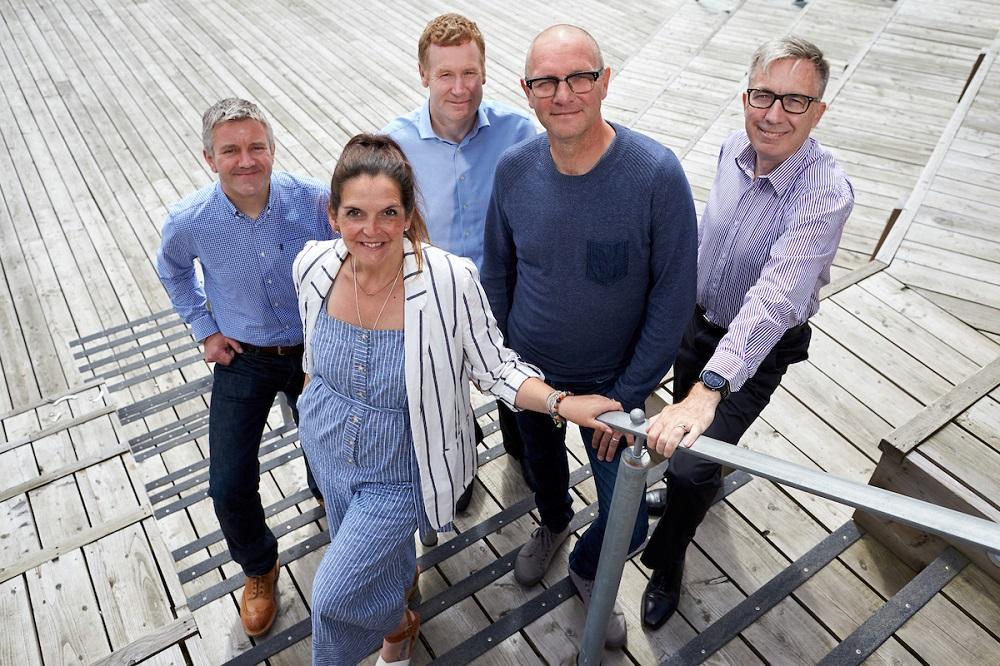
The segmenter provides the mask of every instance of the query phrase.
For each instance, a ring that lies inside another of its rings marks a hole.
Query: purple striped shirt
[[[745,132],[741,131],[728,138],[721,147],[715,179],[699,229],[699,246],[697,298],[710,322],[728,329],[706,367],[727,378],[733,391],[739,390],[788,329],[804,322],[819,309],[818,291],[830,281],[830,266],[838,248],[842,231],[854,203],[852,186],[827,149],[810,137],[792,156],[768,174],[754,178],[756,154]]]

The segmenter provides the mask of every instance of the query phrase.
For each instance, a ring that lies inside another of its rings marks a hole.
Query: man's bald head
[[[595,69],[604,69],[604,62],[599,45],[590,33],[580,27],[568,24],[559,24],[548,27],[538,34],[533,40],[527,52],[525,64],[525,79],[532,77],[532,63],[533,55],[537,47],[541,45],[556,44],[564,45],[568,44],[577,45],[582,42],[592,54]]]

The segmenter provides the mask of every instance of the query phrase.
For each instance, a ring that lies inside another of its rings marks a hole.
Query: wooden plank
[[[888,266],[881,261],[873,260],[862,266],[852,270],[847,274],[835,280],[833,280],[820,290],[820,299],[826,299],[855,284],[870,277],[886,268]]]
[[[0,567],[0,582],[3,582],[60,557],[66,554],[123,529],[150,516],[152,512],[147,505],[134,512],[88,529],[81,530],[72,537],[58,544],[24,556],[16,562]]]
[[[197,633],[198,629],[193,617],[185,616],[163,626],[104,657],[92,663],[91,666],[116,666],[120,664],[136,664]]]
[[[915,186],[904,207],[903,212],[875,258],[887,264],[891,263],[930,187],[931,183],[942,163],[959,128],[963,122],[989,70],[995,61],[997,52],[1000,47],[1000,38],[994,40],[987,55],[975,77],[970,81],[965,95],[956,107],[931,156],[927,161]]]
[[[74,550],[27,573],[28,587],[32,602],[32,613],[38,633],[44,663],[90,662],[106,654],[110,649],[100,616],[100,611],[90,580],[82,551]]]
[[[11,441],[0,443],[0,453],[4,453],[13,449],[33,442],[58,432],[69,429],[89,421],[111,413],[118,408],[114,406],[108,406],[96,411],[76,417],[69,421],[61,422],[43,429],[28,436],[19,438]]]
[[[950,421],[1000,384],[1000,356],[988,365],[930,404],[913,419],[892,432],[880,443],[880,447],[884,452],[899,456],[905,455]]]
[[[953,424],[949,423],[936,432],[918,446],[921,453],[934,462],[945,472],[989,503],[1000,510],[1000,453],[992,449],[973,435]]]
[[[141,527],[132,525],[84,547],[83,551],[90,566],[91,578],[100,607],[104,626],[109,635],[111,646],[116,650],[124,647],[147,634],[150,629],[169,623],[173,618],[168,597],[161,582],[161,575]],[[166,654],[159,654],[151,661],[165,663],[174,659],[183,659],[179,649],[167,647]]]
[[[852,315],[832,300],[827,300],[820,312],[811,319],[811,325],[816,329],[822,330],[849,348],[870,366],[876,368],[903,390],[926,405],[951,388],[951,384],[907,353],[905,340],[887,340],[867,323]]]
[[[42,662],[39,650],[38,638],[32,621],[31,602],[23,579],[19,578],[0,583],[0,623],[5,628],[0,637],[0,664],[23,664],[27,666],[41,666]]]
[[[860,287],[876,296],[883,302],[942,341],[982,366],[994,359],[1000,352],[1000,346],[978,332],[948,310],[939,306],[929,299],[895,279],[887,273],[883,272],[863,282]]]
[[[67,465],[14,486],[0,492],[0,502],[15,496],[35,489],[109,459],[129,452],[128,445],[120,445],[104,453],[79,460],[74,463]]]
[[[968,358],[946,341],[930,333],[865,290],[858,288],[846,290],[834,297],[833,301],[914,357],[953,384],[957,384],[979,369],[979,365]]]

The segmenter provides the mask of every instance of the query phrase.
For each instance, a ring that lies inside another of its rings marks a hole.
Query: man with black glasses
[[[767,404],[789,365],[806,359],[811,333],[807,320],[819,309],[818,290],[830,280],[829,270],[853,204],[852,186],[829,152],[809,136],[827,108],[821,100],[829,75],[829,65],[818,48],[804,39],[789,37],[765,43],[754,54],[750,69],[750,87],[743,96],[746,128],[727,139],[720,152],[716,177],[699,229],[697,308],[686,331],[674,367],[674,402],[653,419],[648,431],[648,445],[671,459],[667,474],[666,508],[641,559],[654,572],[643,596],[641,618],[648,627],[659,628],[677,610],[685,552],[721,484],[721,466],[690,455],[684,450],[703,434],[735,445]]]
[[[669,369],[695,297],[696,220],[690,189],[676,156],[660,144],[623,126],[604,121],[601,108],[611,78],[597,44],[587,32],[574,26],[557,25],[538,34],[528,51],[522,88],[546,133],[506,151],[498,166],[487,220],[482,281],[507,344],[529,362],[541,368],[550,384],[564,392],[602,394],[615,400],[626,410],[641,406]],[[514,577],[524,586],[540,582],[558,548],[566,540],[574,511],[568,491],[569,473],[558,400],[552,400],[550,416],[520,412],[517,417],[527,460],[536,480],[536,499],[541,523],[517,557]],[[598,436],[586,429],[581,431],[593,472],[599,503],[598,517],[576,543],[569,559],[569,573],[585,605],[589,603],[620,457],[616,435]],[[626,643],[626,624],[617,606],[608,626],[607,646],[620,647]],[[643,504],[631,535],[632,550],[644,542],[648,518]]]

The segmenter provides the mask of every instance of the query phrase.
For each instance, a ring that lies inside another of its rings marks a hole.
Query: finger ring
[[[611,440],[613,442],[618,442],[620,438],[618,437],[612,437]]]
[[[688,431],[688,426],[684,424],[678,424],[673,427],[675,428],[680,428],[686,430],[684,431]]]

